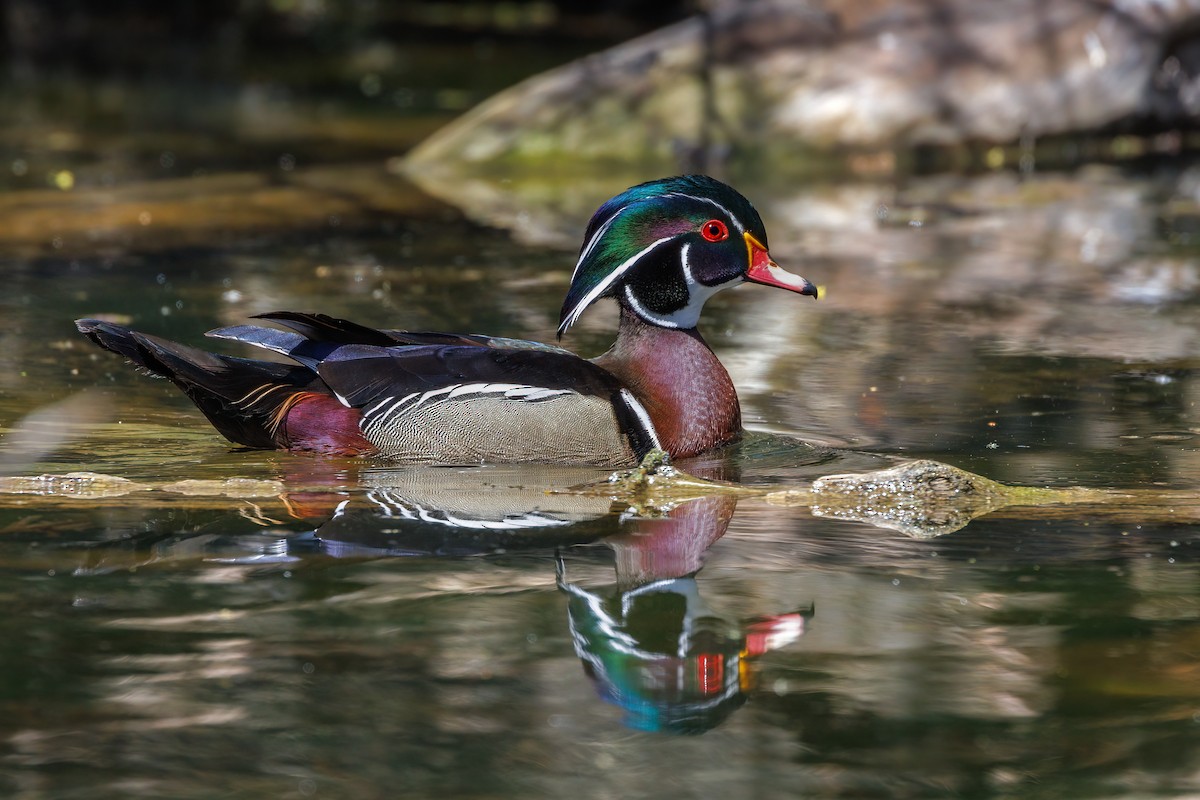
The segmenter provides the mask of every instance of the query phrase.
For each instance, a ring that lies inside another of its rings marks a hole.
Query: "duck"
[[[720,291],[749,281],[816,298],[817,288],[807,280],[780,267],[770,256],[762,217],[745,197],[727,184],[705,175],[684,175],[637,184],[603,203],[589,221],[559,317],[557,341],[599,300],[611,297],[620,308],[616,340],[608,351],[590,361],[555,344],[482,335],[378,329],[318,313],[279,311],[254,316],[271,325],[245,324],[211,330],[205,335],[259,348],[287,357],[287,363],[214,353],[98,319],[76,319],[76,328],[96,345],[122,356],[146,373],[173,381],[227,440],[242,446],[430,465],[541,462],[611,467],[633,466],[654,449],[681,460],[719,449],[742,436],[740,404],[731,377],[696,328],[705,302]]]

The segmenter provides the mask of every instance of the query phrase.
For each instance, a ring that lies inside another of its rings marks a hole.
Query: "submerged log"
[[[416,473],[401,473],[409,485],[389,503],[405,503],[415,496],[422,516],[452,527],[457,519],[464,526],[502,531],[506,526],[460,521],[479,518],[516,519],[527,509],[556,525],[610,516],[610,500],[640,517],[665,517],[684,504],[702,498],[757,498],[777,506],[807,506],[815,516],[863,522],[925,540],[957,531],[979,517],[997,512],[1031,518],[1095,518],[1134,523],[1192,523],[1200,521],[1200,493],[1154,489],[1107,490],[1077,487],[1051,488],[1006,485],[944,463],[928,460],[907,461],[885,469],[819,477],[809,487],[763,488],[695,477],[670,465],[662,451],[652,451],[637,469],[616,473],[599,482],[554,489],[550,478],[537,489],[525,486],[502,488],[487,483],[487,496],[463,497],[473,486],[471,477],[460,478],[454,494],[442,492],[437,473],[426,486]],[[277,498],[287,507],[282,516],[303,517],[297,507],[319,496],[329,506],[320,513],[327,516],[348,494],[323,487],[290,486],[281,481],[241,478],[150,483],[93,473],[0,477],[0,508],[46,506],[85,501],[88,507],[122,507],[135,492],[144,504],[219,509],[232,499]],[[256,507],[249,519],[265,524],[279,524]],[[566,515],[561,522],[545,514],[546,507]],[[387,495],[387,489],[376,490],[376,504]],[[518,527],[536,527],[528,520]],[[546,495],[558,496],[547,505]]]
[[[1190,122],[1200,108],[1200,49],[1195,46],[1200,1],[1161,2],[1154,0],[970,1],[760,0],[718,4],[716,10],[530,79],[494,97],[430,138],[411,153],[407,166],[417,173],[441,167],[554,160],[574,164],[590,160],[700,166],[715,152],[753,153],[775,165],[795,165],[803,149],[855,148],[876,151],[912,146],[1027,142],[1046,135],[1085,134],[1133,122],[1159,131]]]
[[[1050,488],[1002,484],[964,470],[932,460],[916,460],[873,472],[824,476],[814,481],[809,491],[785,491],[766,494],[766,501],[780,505],[808,505],[815,516],[866,522],[916,538],[933,538],[960,530],[975,519],[988,515],[1033,519],[1100,519],[1124,523],[1193,524],[1200,519],[1200,495],[1193,491],[1167,490],[1154,488],[1104,489],[1077,487]]]
[[[917,538],[931,538],[961,529],[974,519],[1008,506],[1039,506],[1104,501],[1105,492],[1080,488],[1058,489],[1004,485],[973,473],[931,459],[903,462],[891,468],[860,474],[844,474],[825,476],[813,482],[807,503],[815,516],[855,520],[898,531]],[[788,504],[788,492],[768,495],[767,501]]]
[[[655,512],[699,496],[729,495],[758,496],[775,506],[809,506],[814,516],[865,522],[919,539],[935,538],[961,529],[975,519],[1004,509],[1021,516],[1069,518],[1087,515],[1118,521],[1179,523],[1200,521],[1200,495],[1190,492],[1148,489],[1109,490],[1078,487],[1054,488],[1006,485],[947,464],[930,460],[907,461],[888,468],[861,473],[822,476],[809,486],[770,490],[699,479],[674,469],[653,451],[637,469],[612,475],[608,481],[570,490],[590,494],[603,493],[641,512]]]

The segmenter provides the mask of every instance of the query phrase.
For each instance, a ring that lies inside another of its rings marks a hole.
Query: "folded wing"
[[[645,409],[609,372],[562,349],[537,343],[468,335],[378,331],[324,316],[283,312],[263,316],[292,330],[284,331],[254,326],[239,326],[212,331],[210,335],[255,345],[286,356],[313,370],[344,406],[361,411],[361,434],[386,458],[409,463],[456,464],[540,461],[618,466],[633,463],[658,443]]]

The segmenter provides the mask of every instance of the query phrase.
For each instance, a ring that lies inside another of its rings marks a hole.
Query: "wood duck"
[[[761,216],[740,193],[711,177],[695,175],[658,180],[632,187],[603,204],[590,221],[560,316],[558,338],[599,298],[614,297],[620,308],[619,331],[612,349],[590,362],[554,345],[477,335],[378,330],[318,314],[280,312],[257,315],[288,330],[246,325],[213,330],[207,335],[242,342],[288,356],[293,365],[218,355],[93,319],[77,320],[77,328],[93,342],[178,385],[226,438],[243,446],[355,456],[377,456],[402,462],[447,465],[489,462],[550,462],[613,466],[630,466],[655,447],[678,459],[693,456],[735,440],[741,433],[740,406],[729,375],[695,328],[705,301],[719,290],[749,281],[816,297],[813,284],[780,268],[770,257]]]

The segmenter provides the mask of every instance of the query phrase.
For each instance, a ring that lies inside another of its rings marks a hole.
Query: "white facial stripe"
[[[735,215],[722,205],[716,201],[711,199],[678,192],[673,192],[666,196],[684,197],[699,202],[704,202],[716,207],[727,216],[739,233],[745,234],[745,229],[742,223]]]
[[[615,213],[599,228],[586,245],[580,255],[572,275],[572,283],[580,266],[589,255],[597,243],[607,232],[616,218],[624,212],[628,206],[624,206]]]
[[[559,330],[564,330],[574,324],[585,309],[610,287],[616,280],[647,254],[663,244],[677,237],[672,236],[658,239],[621,264],[577,303],[565,319]]]
[[[629,305],[638,316],[647,321],[662,327],[673,328],[678,328],[680,325],[670,318],[675,315],[662,316],[650,311],[642,305],[633,293],[630,285],[625,285],[625,298]]]
[[[690,291],[690,287],[698,283],[691,270],[689,258],[690,243],[685,243],[681,250],[681,260],[682,272]]]

